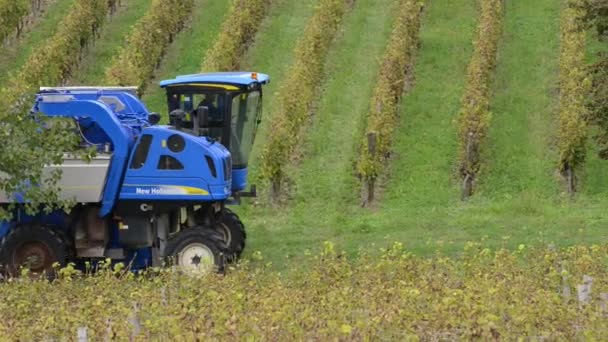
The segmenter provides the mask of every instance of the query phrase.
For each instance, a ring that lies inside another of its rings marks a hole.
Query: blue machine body
[[[186,75],[160,82],[160,86],[167,89],[169,99],[173,94],[196,93],[222,93],[226,94],[228,106],[226,106],[227,114],[229,117],[232,109],[230,105],[230,99],[241,94],[253,91],[261,91],[262,86],[270,83],[270,77],[266,74],[250,72],[220,72],[216,73],[210,73]],[[247,185],[248,171],[248,161],[244,160],[234,164],[232,172],[232,182],[231,189],[233,193],[238,193],[246,189]],[[231,143],[230,139],[225,138],[220,142],[232,151],[233,147]],[[170,107],[170,110],[175,109]],[[251,138],[256,134],[254,133]]]
[[[99,217],[111,219],[119,203],[147,201],[151,203],[186,202],[198,203],[226,201],[232,193],[231,153],[220,143],[206,137],[194,136],[176,130],[169,126],[152,126],[148,120],[150,113],[142,102],[130,90],[99,88],[57,88],[40,90],[32,110],[33,114],[41,113],[49,117],[72,118],[77,124],[85,144],[98,146],[98,150],[108,153],[111,157],[99,210]],[[68,222],[68,214],[62,211],[32,216],[27,216],[22,208],[16,208],[13,214],[13,221],[0,223],[0,238],[6,236],[16,225],[34,222],[62,227]],[[128,249],[126,257],[135,269],[149,266],[152,252],[150,247]],[[110,228],[109,248],[121,247],[118,224],[113,224]],[[148,145],[145,160],[134,161],[138,147],[145,140]],[[170,145],[171,139],[180,141],[180,151]],[[162,160],[169,161],[170,168],[161,167]]]
[[[15,204],[11,221],[0,221],[0,240],[22,225],[41,225],[64,231],[72,240],[77,262],[91,258],[104,258],[109,254],[114,262],[126,261],[134,270],[157,264],[169,240],[184,229],[199,228],[214,229],[229,200],[255,196],[255,189],[247,193],[248,160],[262,112],[262,86],[270,82],[268,75],[249,72],[229,72],[187,75],[160,82],[161,87],[166,89],[171,125],[157,125],[158,114],[150,112],[137,96],[135,88],[115,87],[73,87],[41,88],[31,111],[34,117],[41,114],[51,118],[73,118],[75,134],[80,134],[83,147],[98,149],[98,156],[89,164],[73,156],[66,156],[62,165],[52,165],[47,167],[69,170],[71,176],[62,178],[77,204],[70,214],[61,210],[28,216],[22,204],[27,202],[17,194],[0,194],[0,205]]]

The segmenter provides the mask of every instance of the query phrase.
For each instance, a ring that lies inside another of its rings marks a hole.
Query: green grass
[[[60,22],[69,11],[71,6],[75,0],[58,0],[47,8],[40,18],[37,18],[35,23],[24,33],[20,39],[12,43],[9,47],[3,48],[0,57],[0,82],[5,83],[8,79],[11,73],[16,73],[25,64],[31,53],[35,52],[37,47],[44,43],[44,41],[53,36]]]
[[[94,41],[94,43],[87,52],[86,57],[74,72],[72,78],[69,83],[75,85],[101,85],[104,81],[106,68],[110,65],[124,43],[126,37],[130,32],[135,22],[144,15],[151,5],[151,1],[147,0],[131,0],[123,3],[116,14],[112,16],[104,26],[100,32],[100,38]]]
[[[498,199],[528,193],[549,197],[558,194],[560,185],[555,174],[558,158],[553,142],[557,131],[556,121],[557,105],[557,84],[559,49],[559,31],[560,3],[552,0],[539,0],[529,3],[507,2],[505,14],[505,30],[499,54],[499,65],[496,72],[494,99],[491,104],[493,115],[490,127],[487,148],[483,156],[486,163],[480,177],[479,193]]]
[[[582,196],[572,202],[559,195],[557,183],[551,173],[555,157],[550,148],[557,70],[559,4],[543,0],[527,5],[509,3],[495,84],[494,115],[488,148],[489,154],[480,193],[467,203],[459,201],[459,184],[454,176],[457,145],[454,119],[459,109],[472,47],[471,43],[476,23],[476,5],[470,1],[428,2],[421,32],[422,46],[417,58],[415,85],[403,99],[400,125],[396,133],[389,178],[384,187],[379,205],[369,210],[358,207],[358,185],[352,173],[352,157],[361,137],[361,118],[368,106],[376,65],[388,23],[378,21],[391,17],[389,2],[376,8],[366,1],[359,1],[346,21],[344,32],[328,61],[329,79],[324,86],[323,96],[302,148],[303,160],[293,171],[296,195],[283,207],[268,207],[264,198],[238,209],[249,230],[250,243],[246,255],[259,250],[278,267],[300,262],[305,251],[320,249],[324,240],[332,240],[349,254],[361,249],[374,251],[395,241],[402,241],[408,249],[420,255],[432,255],[438,248],[448,255],[461,252],[466,242],[483,240],[488,247],[549,244],[564,245],[598,243],[608,239],[607,200]],[[375,33],[373,40],[366,36],[370,31]]]
[[[161,113],[167,113],[166,98],[164,94],[164,90],[159,87],[159,82],[164,79],[174,78],[178,75],[190,74],[200,72],[200,67],[204,54],[212,45],[219,31],[229,6],[229,1],[200,0],[196,1],[192,20],[190,25],[179,34],[169,48],[160,68],[156,73],[156,77],[152,80],[147,92],[143,98],[149,110]]]
[[[392,27],[391,17],[394,1],[390,0],[377,1],[361,0],[356,3],[351,13],[347,15],[341,32],[330,52],[327,62],[327,78],[311,123],[301,148],[304,158],[301,164],[290,170],[297,189],[292,205],[277,217],[271,210],[260,221],[259,208],[249,208],[244,216],[246,220],[252,221],[252,236],[260,241],[253,240],[254,244],[279,246],[276,253],[289,254],[293,248],[281,244],[286,239],[297,241],[319,241],[336,237],[340,230],[335,228],[347,217],[346,208],[356,205],[356,181],[353,175],[353,162],[357,146],[361,138],[363,119],[367,112],[378,69],[378,65]],[[268,227],[267,219],[273,221],[272,228]]]
[[[260,28],[255,42],[248,52],[242,64],[244,69],[270,74],[271,82],[264,90],[264,116],[258,131],[251,158],[250,179],[255,180],[258,174],[257,163],[269,134],[270,124],[272,120],[272,113],[277,103],[276,94],[287,71],[293,60],[293,51],[300,36],[304,30],[306,24],[312,13],[315,0],[280,0],[272,6],[270,13]]]

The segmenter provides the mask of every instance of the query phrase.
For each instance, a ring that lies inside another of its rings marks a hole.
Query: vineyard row
[[[399,103],[406,86],[407,76],[412,74],[414,56],[418,48],[419,42],[419,34],[422,4],[415,0],[403,0],[397,10],[396,23],[386,50],[383,57],[368,117],[366,137],[362,144],[357,165],[359,175],[367,184],[367,202],[371,202],[374,192],[373,185],[375,180],[383,170],[390,152],[392,137],[394,132],[398,125]]]
[[[260,26],[260,23],[266,15],[271,3],[271,0],[251,0],[247,1],[233,0],[218,37],[213,46],[207,53],[201,67],[202,71],[232,71],[240,69],[240,61],[244,54],[248,45],[254,38]]]
[[[149,11],[135,25],[131,34],[127,37],[125,47],[121,50],[116,58],[106,71],[106,81],[110,84],[125,86],[137,86],[140,94],[145,92],[148,82],[159,65],[166,50],[173,40],[176,34],[180,32],[192,12],[194,0],[178,0],[172,1],[154,0]]]
[[[0,0],[0,42],[4,42],[8,37],[15,33],[19,37],[26,23],[25,23],[27,16],[38,11],[41,8],[43,0]]]
[[[76,276],[70,267],[61,271],[63,277],[54,282],[23,280],[0,283],[0,320],[0,336],[7,340],[76,340],[77,332],[85,329],[90,340],[221,340],[282,341],[437,340],[608,340],[608,276],[605,265],[608,254],[608,246],[530,249],[523,245],[514,251],[500,249],[493,251],[478,244],[468,244],[459,258],[447,258],[439,253],[431,258],[415,257],[398,243],[378,256],[362,255],[354,259],[338,252],[332,244],[326,243],[325,250],[317,255],[305,257],[307,267],[297,267],[280,275],[264,267],[239,266],[227,276],[188,277],[169,270],[138,276],[119,268],[102,270],[95,275]]]
[[[587,124],[587,118],[586,97],[590,90],[591,82],[588,77],[585,65],[585,49],[586,29],[583,22],[586,12],[584,8],[585,0],[570,0],[562,12],[561,25],[561,41],[559,75],[560,92],[559,101],[559,113],[558,117],[559,127],[558,145],[559,151],[559,169],[566,180],[568,185],[568,191],[572,194],[575,190],[575,170],[583,164],[586,156]]]
[[[280,192],[280,186],[286,175],[285,169],[290,160],[290,156],[300,140],[301,130],[307,119],[314,103],[323,71],[325,58],[349,5],[350,1],[346,0],[319,0],[312,17],[306,27],[302,38],[297,44],[294,52],[295,60],[287,73],[287,77],[279,90],[278,101],[274,114],[268,142],[265,147],[262,156],[262,176],[271,182],[274,199]]]
[[[36,92],[38,86],[60,84],[68,78],[74,66],[79,62],[86,47],[96,36],[99,29],[105,22],[109,8],[109,0],[92,0],[90,1],[77,1],[64,19],[54,36],[43,45],[35,50],[20,70],[10,78],[6,87],[1,90],[3,100],[10,104],[19,103],[18,107],[24,110],[30,105],[29,101],[16,101],[24,95]]]
[[[468,67],[467,83],[458,119],[459,144],[458,169],[463,181],[463,199],[472,195],[474,183],[481,169],[481,151],[484,145],[491,119],[490,106],[490,95],[492,77],[497,63],[498,44],[502,34],[503,10],[503,0],[484,0],[480,2],[480,11],[472,58]]]

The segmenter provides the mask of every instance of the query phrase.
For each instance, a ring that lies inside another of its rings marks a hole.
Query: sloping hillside
[[[356,177],[355,162],[364,135],[365,123],[384,51],[395,24],[395,10],[402,0],[351,0],[318,76],[316,96],[289,165],[284,166],[290,181],[280,204],[269,202],[268,184],[261,179],[261,156],[272,132],[273,116],[281,99],[277,96],[294,64],[296,47],[321,0],[282,0],[264,3],[268,6],[252,37],[242,44],[241,68],[270,74],[272,82],[266,89],[264,118],[254,147],[250,182],[260,184],[262,196],[237,208],[251,233],[248,253],[261,249],[275,261],[287,255],[298,255],[327,239],[339,242],[348,252],[400,239],[411,249],[425,254],[437,240],[443,241],[449,250],[458,250],[465,241],[487,237],[489,245],[554,242],[563,244],[597,241],[608,236],[602,229],[608,222],[605,209],[607,189],[606,162],[598,159],[590,139],[588,159],[581,177],[581,193],[569,199],[556,171],[558,162],[556,148],[560,14],[562,8],[556,1],[538,0],[531,4],[507,1],[504,8],[504,27],[490,93],[491,120],[482,154],[482,165],[474,196],[464,203],[460,198],[461,181],[457,171],[458,137],[457,119],[466,85],[467,67],[471,59],[479,9],[473,1],[427,2],[423,8],[419,47],[414,58],[413,72],[399,104],[399,121],[396,126],[386,173],[380,177],[378,197],[370,208],[360,208],[360,180]],[[169,43],[147,82],[144,100],[151,110],[166,114],[165,98],[157,83],[163,79],[198,72],[224,28],[232,26],[240,4],[227,1],[195,0],[183,28]],[[126,46],[127,38],[153,5],[151,1],[123,0],[73,67],[68,84],[93,85],[107,82],[107,70]],[[60,27],[63,17],[75,3],[71,0],[52,0],[18,40],[11,41],[0,57],[0,79],[7,80]],[[589,41],[589,59],[605,45]]]

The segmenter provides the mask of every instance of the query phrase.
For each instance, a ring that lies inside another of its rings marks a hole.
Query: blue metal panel
[[[220,73],[208,73],[179,76],[176,79],[163,81],[159,84],[163,87],[180,84],[199,83],[231,84],[241,86],[247,86],[253,83],[267,84],[270,80],[269,76],[265,74],[257,73],[257,79],[252,78],[252,72],[222,72]]]
[[[205,137],[198,137],[163,126],[146,127],[142,132],[142,136],[151,135],[152,139],[145,163],[137,168],[128,168],[120,194],[120,200],[184,200],[201,201],[224,200],[230,196],[231,178],[226,179],[224,171],[224,162],[230,159],[230,153],[224,146]],[[183,166],[179,169],[169,170],[159,169],[159,162],[166,156],[176,159]],[[183,151],[173,152],[168,148],[168,139],[174,135],[180,136],[185,143]],[[212,173],[205,157],[210,158],[214,165],[216,172]],[[137,149],[134,149],[131,159],[133,159]]]
[[[232,190],[236,192],[245,190],[247,186],[248,168],[244,168],[240,169],[233,169],[232,174]]]
[[[13,222],[0,221],[0,239],[5,237],[9,232],[12,228],[14,224]]]
[[[115,204],[118,195],[128,156],[132,143],[130,132],[124,127],[112,113],[106,105],[95,101],[81,100],[64,100],[50,96],[40,96],[35,108],[39,111],[49,116],[55,116],[72,117],[76,118],[85,116],[91,118],[105,132],[112,142],[114,149],[103,195],[102,205],[100,216],[104,217],[110,214]]]

